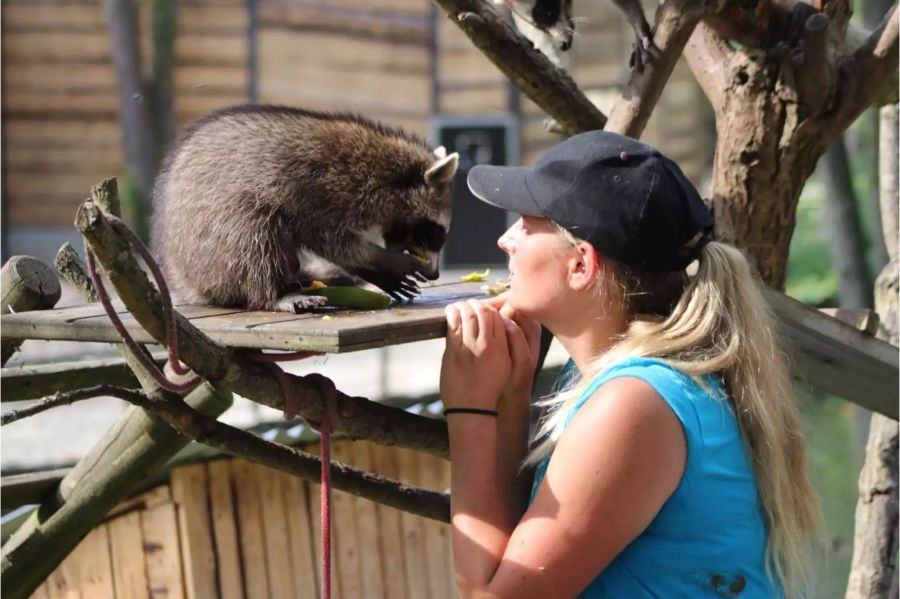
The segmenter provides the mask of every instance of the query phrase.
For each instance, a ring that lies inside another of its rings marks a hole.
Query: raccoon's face
[[[555,47],[561,51],[568,51],[572,45],[575,27],[572,17],[572,0],[511,0],[510,4],[514,12],[518,17],[534,27],[546,33],[551,39]]]
[[[410,195],[406,214],[395,215],[394,219],[387,223],[384,230],[384,242],[387,249],[411,254],[426,265],[425,276],[432,281],[439,277],[439,255],[449,230],[452,210],[452,187],[458,164],[458,154],[454,153],[448,156],[444,148],[440,147],[435,152],[436,160],[425,170],[422,181],[408,190]]]

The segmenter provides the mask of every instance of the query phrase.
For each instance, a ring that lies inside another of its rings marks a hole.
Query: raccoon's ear
[[[458,166],[459,157],[458,153],[454,152],[455,153],[438,160],[427,169],[424,175],[425,182],[429,186],[434,186],[442,184],[449,184],[453,179],[456,173]]]
[[[446,148],[443,146],[439,146],[433,150],[433,155],[438,159],[442,159],[446,157],[447,155]]]

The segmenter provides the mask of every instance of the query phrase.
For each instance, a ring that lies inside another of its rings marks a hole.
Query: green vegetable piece
[[[388,295],[371,291],[355,286],[328,286],[319,288],[305,290],[303,294],[322,296],[326,298],[329,306],[342,308],[363,309],[384,309],[390,306],[391,299]]]

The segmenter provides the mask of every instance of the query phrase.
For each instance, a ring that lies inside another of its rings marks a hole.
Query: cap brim
[[[513,167],[482,165],[477,165],[468,172],[467,183],[470,190],[478,199],[493,206],[516,213],[534,216],[543,216],[543,212],[536,203],[531,194],[526,183],[526,174],[531,170],[527,167]]]

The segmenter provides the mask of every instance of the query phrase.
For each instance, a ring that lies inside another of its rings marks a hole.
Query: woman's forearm
[[[471,590],[486,587],[496,571],[518,519],[518,515],[509,496],[506,492],[501,464],[499,422],[491,417],[469,414],[455,414],[448,418],[451,461],[451,515],[452,519],[454,564],[461,593],[465,596]]]
[[[501,397],[498,406],[498,427],[501,475],[505,493],[511,498],[511,505],[517,521],[526,510],[532,479],[531,470],[521,471],[521,465],[527,454],[529,434],[530,405],[531,393],[523,391],[519,397]]]

